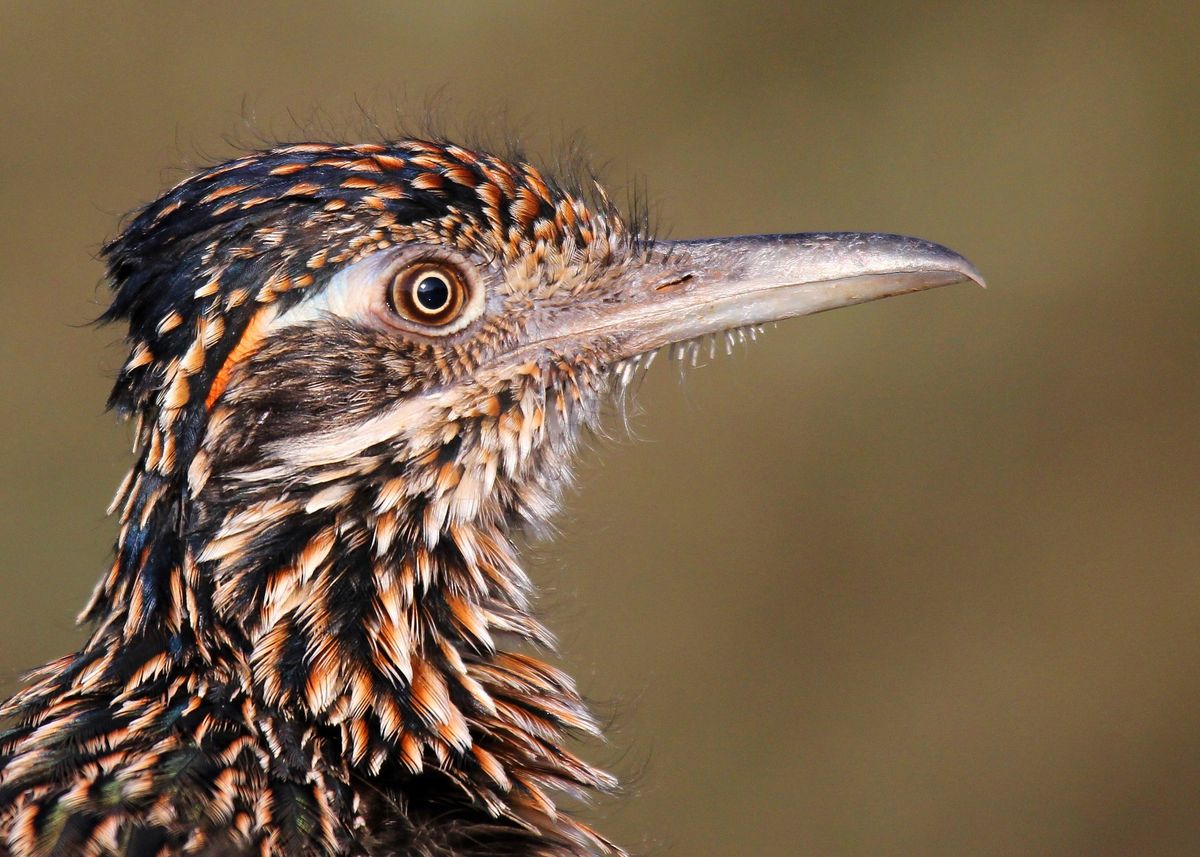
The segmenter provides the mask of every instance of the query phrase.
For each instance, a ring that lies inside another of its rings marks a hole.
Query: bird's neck
[[[555,811],[551,790],[585,791],[612,788],[614,781],[562,748],[568,735],[598,730],[569,677],[545,663],[536,653],[553,647],[550,635],[530,612],[530,588],[508,531],[533,508],[549,508],[562,480],[560,462],[536,462],[544,484],[511,481],[523,476],[519,468],[497,477],[479,503],[446,508],[446,492],[479,475],[434,467],[427,488],[415,492],[412,464],[367,483],[319,482],[304,491],[228,501],[235,493],[217,484],[187,499],[184,486],[161,477],[143,458],[121,494],[121,532],[113,572],[100,584],[87,616],[97,627],[81,658],[88,674],[121,684],[122,697],[148,697],[169,709],[189,704],[185,696],[222,697],[223,710],[235,711],[272,752],[314,768],[325,764],[304,750],[319,733],[323,757],[335,759],[342,777],[405,793],[405,784],[434,775],[449,779],[485,812],[588,840],[591,834]],[[284,734],[299,736],[295,748],[278,747]]]

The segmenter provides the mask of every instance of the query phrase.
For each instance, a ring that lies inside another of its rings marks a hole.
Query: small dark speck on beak
[[[666,291],[683,284],[694,278],[694,274],[689,272],[676,277],[655,286],[655,291]]]

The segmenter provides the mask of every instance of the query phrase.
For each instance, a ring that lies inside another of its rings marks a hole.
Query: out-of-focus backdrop
[[[0,688],[81,639],[71,620],[105,563],[114,528],[101,512],[128,462],[128,430],[102,411],[109,379],[122,358],[118,330],[86,327],[106,300],[95,252],[128,212],[199,166],[265,140],[378,137],[437,104],[449,127],[514,129],[543,158],[577,134],[618,188],[645,177],[661,231],[672,236],[824,229],[892,230],[931,237],[967,254],[989,278],[989,290],[958,287],[783,324],[755,346],[686,375],[659,363],[641,388],[636,442],[602,442],[586,458],[558,538],[529,559],[570,666],[587,692],[616,714],[611,745],[588,751],[634,779],[630,796],[596,808],[603,830],[643,853],[671,855],[1193,855],[1200,852],[1200,125],[1195,3],[609,3],[118,4],[4,3],[0,19]]]

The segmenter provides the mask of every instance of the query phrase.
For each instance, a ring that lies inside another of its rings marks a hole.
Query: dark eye
[[[417,306],[423,311],[430,314],[440,313],[451,301],[451,287],[442,275],[435,273],[427,273],[417,283],[414,295]]]
[[[467,303],[468,290],[463,278],[456,270],[446,264],[425,262],[410,266],[399,272],[393,279],[389,287],[389,304],[392,310],[407,320],[429,326],[443,326],[451,323],[461,314]]]

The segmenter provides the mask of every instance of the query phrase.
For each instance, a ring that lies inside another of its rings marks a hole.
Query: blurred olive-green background
[[[989,290],[957,287],[782,324],[756,345],[680,378],[660,362],[642,385],[636,442],[598,442],[585,459],[558,538],[529,555],[568,663],[589,695],[616,712],[611,745],[589,751],[634,778],[630,797],[597,807],[603,830],[641,852],[669,855],[1193,855],[1200,852],[1200,116],[1196,4],[713,3],[465,4],[415,3],[6,4],[0,7],[0,551],[0,687],[13,688],[19,671],[64,652],[81,637],[71,620],[105,563],[113,528],[101,512],[128,462],[128,432],[102,410],[121,332],[86,327],[105,301],[95,253],[126,213],[199,166],[266,139],[378,136],[435,101],[450,128],[504,124],[544,158],[577,133],[617,188],[645,179],[661,231],[672,236],[846,228],[902,232],[933,238],[967,254],[989,278]]]

